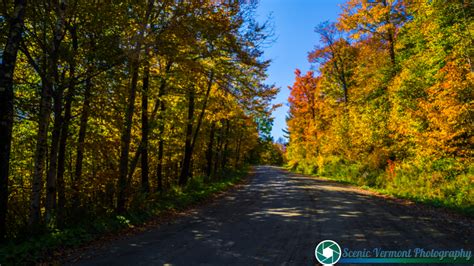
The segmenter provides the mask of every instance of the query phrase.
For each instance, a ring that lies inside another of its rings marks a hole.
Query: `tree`
[[[131,75],[131,79],[129,87],[127,103],[121,136],[120,173],[119,171],[117,202],[117,209],[119,213],[123,213],[126,207],[127,191],[127,180],[129,165],[129,154],[131,138],[132,120],[135,106],[135,102],[138,80],[138,74],[141,62],[142,44],[144,36],[154,4],[154,0],[150,0],[146,8],[144,15],[138,22],[139,30],[136,36],[133,36],[134,44],[129,59],[129,67]]]
[[[336,35],[341,35],[334,23],[325,22],[318,26],[315,31],[320,35],[321,39],[322,47],[318,48],[309,54],[309,61],[313,63],[317,63],[324,67],[329,68],[323,73],[333,79],[341,86],[343,94],[343,100],[346,104],[349,98],[348,93],[351,75],[354,67],[354,60],[356,56],[356,49],[352,47],[348,40],[341,36]]]
[[[386,42],[387,49],[389,52],[390,61],[393,66],[395,65],[395,37],[399,28],[407,20],[406,7],[406,1],[400,0],[379,0],[375,1],[363,0],[349,0],[343,6],[343,11],[339,19],[338,27],[348,31],[353,31],[353,38],[355,39],[376,38]]]
[[[472,90],[473,86],[472,55],[472,38],[468,29],[472,28],[472,4],[468,1],[388,1],[348,0],[343,6],[343,11],[336,24],[325,23],[316,27],[321,36],[321,45],[311,52],[309,58],[312,63],[317,63],[319,74],[310,72],[304,75],[297,71],[289,99],[290,109],[287,119],[289,142],[286,152],[288,163],[294,170],[346,179],[356,183],[385,189],[394,193],[443,202],[451,206],[461,206],[472,205],[473,192],[468,189],[472,170]]]
[[[238,2],[206,2],[146,1],[146,5],[139,6],[129,3],[102,4],[98,2],[64,1],[31,2],[25,13],[22,40],[18,42],[20,52],[12,82],[15,95],[15,124],[12,129],[10,159],[4,159],[9,165],[10,171],[3,180],[11,185],[7,208],[1,209],[7,217],[9,239],[22,238],[21,232],[40,233],[69,228],[72,223],[80,223],[115,214],[126,215],[127,210],[140,208],[159,197],[156,193],[161,193],[180,183],[185,186],[190,178],[208,175],[207,181],[225,177],[227,170],[235,169],[249,162],[249,153],[258,144],[259,130],[268,134],[271,124],[271,100],[279,90],[264,83],[269,62],[262,59],[262,45],[268,37],[265,26],[254,21],[255,4]],[[13,6],[5,2],[6,10],[13,15]],[[6,24],[0,24],[0,32],[6,32]]]
[[[8,188],[9,168],[9,164],[11,148],[13,120],[14,106],[13,99],[14,95],[13,90],[13,79],[17,56],[22,36],[25,10],[27,4],[27,0],[16,0],[14,4],[14,8],[13,12],[10,16],[8,23],[9,29],[4,49],[2,51],[0,67],[0,241],[3,241],[6,234],[6,218],[8,206],[8,199],[9,193]],[[1,14],[3,17],[7,14]]]

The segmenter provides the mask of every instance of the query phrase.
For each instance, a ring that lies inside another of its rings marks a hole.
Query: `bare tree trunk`
[[[165,94],[166,84],[166,77],[163,77],[159,89],[158,96],[158,100],[157,104],[159,105],[159,111],[157,120],[158,124],[159,133],[158,156],[158,163],[156,172],[157,184],[157,190],[161,193],[163,190],[163,171],[164,149],[164,140],[163,136],[165,129],[165,125],[164,116],[166,109],[166,105],[163,98]],[[165,74],[168,74],[170,70],[173,62],[169,61],[165,68]]]
[[[198,118],[197,124],[193,134],[194,107],[194,99],[195,95],[194,88],[190,90],[188,95],[189,99],[188,114],[188,121],[186,133],[185,150],[182,169],[179,180],[179,185],[185,185],[190,174],[192,156],[194,148],[203,118],[207,106],[207,102],[212,88],[214,74],[215,73],[211,72],[209,78],[208,85],[205,96],[202,108],[200,114]]]
[[[220,175],[219,168],[219,162],[221,162],[222,154],[223,133],[223,127],[221,127],[217,135],[217,141],[216,158],[214,164],[214,176],[217,177]]]
[[[148,101],[149,79],[149,62],[145,59],[145,64],[143,81],[142,92],[142,103],[141,107],[142,129],[141,127],[142,133],[142,138],[141,143],[142,143],[141,166],[141,183],[143,192],[148,193],[149,191],[149,177],[148,154],[148,136],[149,132],[148,113]]]
[[[76,66],[74,56],[76,54],[78,46],[77,36],[76,32],[76,28],[73,26],[68,28],[71,33],[74,53],[70,61],[69,79],[69,83],[68,90],[65,101],[64,114],[62,124],[59,144],[58,159],[57,182],[58,201],[57,210],[57,222],[58,226],[62,227],[64,220],[64,209],[66,201],[65,194],[64,174],[65,168],[65,160],[67,141],[69,134],[69,126],[71,118],[71,112],[73,97],[75,93],[75,70]]]
[[[392,32],[390,30],[388,38],[389,46],[390,59],[391,61],[392,67],[395,67],[396,60],[395,55],[395,47],[394,49],[395,43],[394,36]]]
[[[185,139],[185,146],[183,162],[179,179],[179,185],[183,186],[186,185],[189,175],[191,158],[192,154],[192,140],[194,113],[194,104],[195,92],[193,87],[188,90],[188,112],[186,132]]]
[[[72,202],[73,210],[80,206],[80,199],[79,195],[80,187],[79,187],[82,177],[82,170],[84,154],[84,146],[87,129],[90,105],[91,91],[92,84],[90,77],[86,81],[84,96],[84,100],[82,108],[82,112],[80,120],[80,127],[78,136],[75,169],[73,184],[72,183],[73,191],[73,198]]]
[[[223,171],[225,170],[227,162],[228,152],[228,137],[230,130],[230,122],[227,118],[226,121],[226,127],[224,139],[224,144],[222,160],[222,165],[221,167]]]
[[[164,146],[164,142],[162,138],[161,137],[159,142],[158,149],[158,158],[157,175],[157,191],[159,191],[161,193],[163,190],[163,160]]]
[[[203,104],[197,123],[196,128],[194,131],[194,133],[191,145],[191,153],[193,151],[202,122],[206,108],[207,108],[207,104],[210,93],[210,92],[212,88],[214,73],[211,71],[209,78],[208,85],[205,96]]]
[[[47,144],[49,121],[51,110],[51,100],[54,95],[55,99],[55,122],[51,148],[51,166],[48,173],[46,209],[47,219],[50,218],[51,211],[54,206],[55,201],[56,185],[57,155],[58,148],[60,123],[62,94],[58,85],[59,76],[57,63],[59,58],[60,46],[64,36],[66,5],[55,2],[56,7],[55,10],[58,16],[56,23],[54,26],[52,37],[52,49],[44,54],[46,58],[45,63],[46,73],[42,77],[42,87],[39,117],[39,124],[37,140],[37,146],[35,154],[35,163],[33,181],[31,204],[30,221],[30,226],[33,227],[38,225],[40,221],[40,201],[43,182],[43,175],[45,168],[45,160],[47,149]],[[29,60],[34,64],[34,60]]]
[[[148,128],[154,127],[157,122],[164,127],[164,123],[162,116],[165,110],[164,102],[160,99],[163,97],[166,84],[166,79],[163,78],[159,90],[159,94],[154,107],[152,111],[151,115],[148,120]],[[141,139],[140,143],[136,152],[132,159],[128,176],[128,183],[130,183],[135,170],[142,153],[144,145],[143,144],[143,139]],[[172,63],[170,62],[166,67],[165,74],[167,74],[171,67]],[[154,120],[158,113],[158,121]],[[157,112],[160,110],[161,114]],[[165,130],[163,129],[162,133]]]
[[[13,121],[13,109],[14,105],[13,100],[14,96],[13,89],[13,75],[16,64],[16,60],[23,29],[24,17],[27,1],[25,0],[15,0],[14,14],[11,17],[9,23],[9,30],[5,47],[3,50],[2,61],[0,64],[0,242],[4,241],[6,233],[6,218],[8,207],[8,187],[9,163],[11,148]]]
[[[69,126],[71,118],[71,108],[73,95],[72,95],[74,88],[70,85],[68,93],[66,97],[65,111],[62,123],[59,144],[58,156],[57,179],[57,197],[58,195],[56,212],[57,214],[57,222],[58,226],[63,226],[65,201],[66,201],[65,194],[64,174],[65,170],[65,158],[66,154],[67,142]]]
[[[215,124],[214,120],[211,124],[210,131],[209,141],[207,150],[206,155],[207,164],[206,171],[206,175],[208,179],[210,179],[212,172],[212,166],[214,138],[215,132]]]
[[[128,189],[127,180],[129,160],[129,154],[131,139],[131,132],[134,109],[135,104],[137,81],[138,83],[139,58],[135,58],[131,66],[131,71],[132,75],[131,84],[129,90],[128,104],[126,109],[123,127],[121,134],[121,150],[119,170],[118,190],[117,205],[117,211],[122,214],[125,210],[125,205],[127,196],[126,194]],[[136,56],[138,57],[138,53]]]
[[[164,191],[163,190],[163,166],[164,140],[163,136],[165,128],[164,115],[164,114],[166,110],[166,106],[163,97],[165,92],[164,91],[165,89],[164,80],[162,86],[160,86],[159,97],[159,101],[160,109],[158,117],[158,121],[159,135],[158,156],[157,175],[157,190],[160,192]]]
[[[117,200],[117,213],[124,213],[127,198],[128,184],[127,179],[128,173],[130,144],[131,142],[131,133],[136,94],[138,79],[138,75],[140,64],[140,57],[142,41],[151,12],[154,6],[154,0],[149,1],[144,20],[143,27],[138,36],[138,39],[134,53],[133,58],[131,58],[131,71],[132,75],[130,87],[128,94],[128,104],[126,108],[123,128],[121,134],[121,151],[120,158],[118,187]]]
[[[43,175],[45,171],[45,158],[47,151],[47,139],[49,123],[51,111],[51,85],[44,79],[41,94],[40,107],[38,121],[38,132],[36,142],[36,149],[34,159],[34,169],[33,178],[31,199],[30,218],[29,223],[31,227],[35,227],[39,225],[41,218],[40,202],[43,184]]]
[[[240,166],[240,152],[242,140],[242,133],[239,133],[238,142],[237,141],[236,156],[236,161],[235,166],[236,168]]]
[[[154,121],[154,117],[159,107],[159,102],[155,107],[152,113],[151,118],[151,124],[147,112],[143,111],[148,109],[148,95],[144,94],[148,94],[149,86],[149,65],[146,65],[145,68],[143,80],[142,95],[142,106],[141,110],[142,114],[142,134],[140,142],[138,146],[137,150],[131,160],[128,175],[127,182],[127,186],[131,185],[134,173],[138,164],[140,157],[141,159],[141,168],[142,166],[141,179],[142,191],[149,192],[149,169],[148,162],[149,130],[151,125]]]
[[[62,99],[63,97],[62,88],[56,88],[55,92],[53,91],[54,106],[53,104],[54,121],[51,142],[50,154],[49,161],[50,163],[47,175],[47,188],[46,192],[45,215],[45,220],[48,224],[51,219],[53,212],[56,206],[57,186],[56,182],[59,144],[61,126],[62,122]]]

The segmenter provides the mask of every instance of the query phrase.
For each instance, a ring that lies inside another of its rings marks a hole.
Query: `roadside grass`
[[[126,214],[120,215],[111,212],[107,215],[94,218],[92,221],[90,217],[77,223],[73,227],[62,229],[49,229],[46,233],[32,237],[28,239],[19,239],[11,241],[0,247],[0,265],[17,265],[34,264],[45,258],[61,254],[61,251],[66,249],[80,246],[104,236],[141,226],[155,218],[174,212],[182,211],[187,209],[213,197],[213,196],[230,188],[242,181],[249,174],[249,167],[245,167],[241,170],[227,173],[227,177],[209,182],[205,182],[204,177],[196,177],[190,180],[188,184],[184,189],[177,186],[171,188],[163,194],[155,194],[140,198],[133,199],[130,205],[130,209]]]
[[[452,160],[402,162],[390,169],[383,170],[371,168],[366,165],[359,163],[353,163],[335,158],[330,158],[318,165],[301,165],[296,166],[286,165],[286,168],[291,171],[308,175],[321,177],[338,182],[354,185],[367,190],[397,198],[410,200],[414,202],[421,203],[436,207],[446,208],[469,217],[474,217],[474,167],[463,165],[456,161]]]

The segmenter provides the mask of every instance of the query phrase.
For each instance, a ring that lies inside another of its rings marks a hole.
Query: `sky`
[[[304,73],[310,69],[311,65],[307,60],[307,55],[317,44],[319,39],[318,35],[314,32],[314,28],[320,23],[327,20],[335,22],[340,11],[340,5],[345,0],[260,0],[257,12],[258,20],[261,22],[266,20],[271,14],[274,35],[276,40],[271,46],[265,48],[265,53],[264,58],[273,60],[268,71],[269,76],[266,83],[273,84],[281,89],[273,103],[280,103],[284,104],[273,113],[274,123],[272,131],[272,135],[275,141],[280,137],[285,135],[282,130],[286,128],[286,123],[285,118],[288,111],[288,105],[287,101],[290,91],[287,87],[292,85],[294,81],[294,71],[298,68]]]

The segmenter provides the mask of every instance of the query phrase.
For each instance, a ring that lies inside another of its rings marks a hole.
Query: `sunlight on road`
[[[269,209],[262,211],[249,214],[249,216],[270,215],[277,215],[285,217],[293,217],[300,216],[302,215],[300,211],[295,208],[272,208],[274,209]]]

